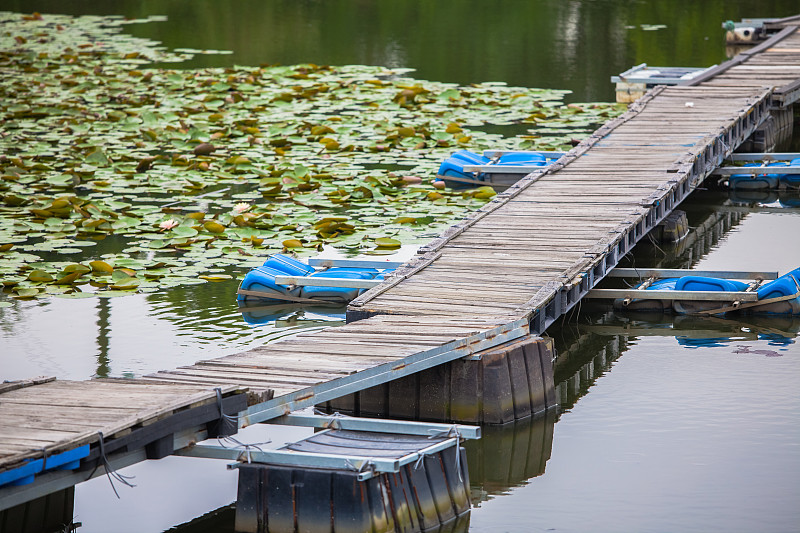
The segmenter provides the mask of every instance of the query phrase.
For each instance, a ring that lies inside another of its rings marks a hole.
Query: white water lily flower
[[[177,221],[173,219],[168,219],[170,220],[162,221],[159,225],[159,227],[163,230],[169,230],[179,225],[178,221]]]
[[[237,213],[243,213],[247,211],[251,208],[251,205],[243,202],[239,203],[234,206],[233,211]]]

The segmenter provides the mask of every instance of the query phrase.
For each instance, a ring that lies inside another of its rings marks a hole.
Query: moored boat
[[[641,284],[636,288],[645,291],[663,291],[666,297],[653,299],[637,298],[618,299],[613,302],[616,310],[667,312],[679,314],[692,314],[723,315],[729,313],[782,315],[800,315],[800,267],[762,285],[757,281],[748,283],[738,280],[689,275],[676,278],[667,278]],[[734,297],[748,293],[756,293],[758,298],[751,301],[738,301],[732,298],[728,302],[709,298],[719,292],[729,293]],[[684,296],[680,300],[678,296],[679,291],[684,295],[694,292],[698,294],[696,299]],[[676,298],[669,297],[670,292],[676,292]],[[703,295],[710,295],[706,300]]]
[[[734,167],[745,169],[754,167],[763,170],[774,167],[774,172],[750,172],[730,175],[727,180],[728,188],[736,190],[755,190],[789,188],[800,188],[800,174],[796,173],[800,166],[800,156],[791,160],[747,163],[740,167]],[[787,169],[792,169],[792,172],[787,172]]]
[[[443,161],[437,173],[436,179],[444,181],[445,185],[452,188],[460,188],[486,185],[504,187],[511,186],[526,174],[547,166],[562,156],[564,152],[496,151],[486,151],[483,155],[465,150],[459,150]]]
[[[250,270],[245,276],[237,291],[237,299],[241,304],[248,301],[273,302],[316,303],[345,304],[357,297],[365,288],[383,280],[385,274],[389,273],[394,265],[386,262],[386,268],[379,262],[375,262],[375,266],[364,267],[360,266],[326,267],[320,270],[284,254],[273,254],[263,264]],[[282,282],[282,278],[292,278],[291,282]],[[365,280],[369,283],[358,283]]]

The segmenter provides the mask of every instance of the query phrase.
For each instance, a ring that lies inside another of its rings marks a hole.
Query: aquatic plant
[[[402,243],[424,242],[495,195],[488,187],[466,192],[436,189],[429,183],[440,161],[456,149],[562,149],[621,109],[611,104],[561,104],[565,91],[509,87],[499,82],[463,86],[408,78],[408,70],[363,66],[292,65],[183,70],[148,66],[183,61],[195,50],[169,51],[121,32],[128,21],[118,17],[0,14],[0,280],[13,297],[117,295],[160,290],[182,284],[222,280],[261,262],[266,254],[281,250],[313,254],[327,244],[347,253],[391,253]],[[485,131],[487,125],[528,129],[523,134],[507,137]]]

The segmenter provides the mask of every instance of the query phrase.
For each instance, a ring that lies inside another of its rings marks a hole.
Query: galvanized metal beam
[[[498,173],[511,174],[528,174],[540,169],[545,165],[496,165],[488,164],[486,165],[463,165],[463,171],[466,172]]]
[[[779,161],[788,161],[796,158],[800,158],[800,153],[796,152],[792,153],[783,152],[779,153],[771,153],[768,152],[764,153],[732,153],[726,160],[733,161],[760,161],[765,159]]]
[[[445,435],[458,433],[458,435],[466,439],[480,439],[482,429],[478,426],[395,420],[388,419],[366,418],[343,416],[306,415],[296,414],[288,414],[265,422],[271,424],[284,425],[319,428],[404,434],[408,435],[429,436],[440,434]]]
[[[308,261],[309,266],[318,267],[350,267],[357,268],[392,269],[397,268],[403,264],[402,262],[392,261],[367,260],[355,259],[333,258],[310,258]]]
[[[636,278],[647,278],[651,277],[664,278],[687,276],[710,277],[729,279],[743,279],[752,280],[756,279],[769,280],[777,279],[779,272],[755,271],[710,271],[686,269],[631,268],[623,268],[615,268],[605,275],[606,277],[623,278],[629,277]]]
[[[587,293],[586,298],[607,299],[628,298],[642,300],[674,300],[697,301],[734,301],[751,302],[758,301],[758,294],[754,292],[697,291],[659,290],[613,289],[593,289]]]
[[[545,156],[546,159],[558,159],[567,153],[566,152],[560,151],[533,151],[515,150],[511,151],[507,150],[483,150],[483,157],[494,158],[509,154],[539,154]]]
[[[775,175],[780,174],[788,174],[795,175],[800,174],[800,167],[796,166],[753,166],[749,167],[729,166],[716,168],[711,174],[721,176],[727,176],[745,174],[771,174]]]
[[[189,457],[219,459],[241,462],[282,465],[315,468],[327,468],[358,471],[358,480],[362,481],[383,473],[398,473],[402,466],[415,462],[424,456],[436,453],[459,444],[454,436],[398,458],[370,457],[359,455],[346,455],[305,452],[282,449],[262,451],[258,450],[246,450],[218,445],[203,444],[180,450],[175,454]],[[234,469],[238,464],[230,465]]]

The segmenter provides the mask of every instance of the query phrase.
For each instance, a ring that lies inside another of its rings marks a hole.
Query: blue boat
[[[348,267],[333,267],[321,270],[283,254],[273,254],[261,265],[249,271],[240,285],[237,294],[237,299],[240,303],[247,302],[277,302],[347,304],[366,289],[351,287],[326,286],[325,280],[331,278],[341,280],[382,280],[391,269]],[[302,277],[309,281],[318,281],[319,285],[288,285],[275,282],[277,276],[289,276]]]
[[[733,174],[728,179],[728,185],[730,189],[747,190],[777,189],[779,188],[800,188],[800,174],[793,174],[779,173],[780,167],[787,168],[787,167],[796,168],[800,167],[800,158],[795,158],[788,162],[784,161],[774,161],[766,164],[758,163],[747,163],[742,167],[776,167],[776,173],[744,174]]]
[[[452,188],[461,188],[488,185],[498,187],[507,187],[513,184],[525,175],[541,167],[546,167],[563,155],[563,152],[513,152],[489,151],[481,155],[465,150],[459,150],[443,161],[437,173],[436,179],[444,181],[445,185]]]
[[[705,314],[724,315],[728,313],[777,315],[800,315],[800,267],[754,289],[758,297],[757,301],[739,303],[735,305],[729,302],[705,300],[649,299],[615,300],[614,307],[619,310],[665,312],[680,314]],[[688,275],[677,278],[660,279],[642,288],[646,291],[687,291],[710,292],[744,292],[748,290],[749,284],[738,280]]]

